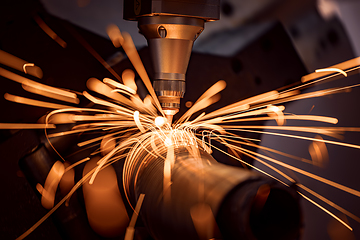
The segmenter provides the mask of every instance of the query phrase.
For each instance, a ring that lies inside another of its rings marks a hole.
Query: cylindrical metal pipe
[[[164,170],[169,152],[165,150],[156,156],[155,151],[150,152],[146,144],[132,153],[132,157],[125,162],[125,169],[132,169],[124,174],[125,189],[130,202],[134,207],[140,194],[146,194],[140,213],[143,221],[152,236],[157,240],[174,239],[204,239],[192,214],[193,209],[200,204],[209,207],[217,224],[213,229],[208,229],[211,233],[205,237],[220,238],[215,230],[219,229],[223,239],[299,239],[301,224],[301,214],[296,191],[277,182],[254,172],[221,164],[214,160],[211,155],[197,147],[198,153],[194,154],[194,148],[190,146],[179,146],[174,149],[174,162],[171,171],[171,184],[169,189],[164,189]],[[170,198],[165,195],[171,191]]]

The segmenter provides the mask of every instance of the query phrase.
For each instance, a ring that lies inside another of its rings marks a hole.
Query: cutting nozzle
[[[197,38],[204,28],[204,20],[202,19],[189,17],[167,16],[153,16],[149,17],[140,17],[138,24],[140,31],[147,39],[155,73],[154,76],[153,86],[156,93],[163,108],[178,109],[180,106],[180,98],[184,97],[185,89],[185,76],[189,61],[194,40]]]
[[[145,1],[131,0],[124,0],[124,19],[138,21],[138,25],[140,32],[147,38],[154,69],[153,86],[163,109],[180,109],[180,99],[184,96],[185,90],[185,77],[192,49],[193,43],[203,30],[205,22],[218,20],[220,13],[220,0],[149,0]]]

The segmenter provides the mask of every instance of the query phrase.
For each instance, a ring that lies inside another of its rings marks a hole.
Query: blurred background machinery
[[[333,65],[360,55],[360,38],[356,23],[360,21],[357,12],[360,8],[359,1],[342,1],[310,0],[302,1],[268,0],[255,1],[247,0],[221,0],[221,20],[205,25],[206,29],[196,41],[187,72],[187,92],[180,106],[180,115],[210,86],[220,79],[226,80],[228,86],[220,102],[210,108],[209,111],[241,99],[281,87],[299,80],[301,76],[316,69]],[[150,77],[154,76],[149,51],[144,37],[140,35],[135,22],[123,21],[122,16],[123,1],[111,0],[106,1],[88,0],[69,1],[43,0],[20,1],[2,1],[0,9],[0,49],[40,66],[45,71],[41,82],[54,86],[83,91],[86,87],[85,82],[90,77],[105,78],[114,78],[89,51],[85,46],[87,42],[117,73],[132,66],[123,52],[113,47],[106,34],[105,28],[112,23],[118,25],[121,30],[131,34]],[[3,161],[0,176],[3,194],[1,199],[0,216],[0,236],[5,239],[13,239],[29,227],[46,213],[28,182],[19,169],[18,161],[41,143],[37,133],[32,131],[0,130],[0,151]],[[287,111],[306,114],[315,105],[314,111],[322,115],[336,116],[340,121],[340,125],[358,126],[359,113],[354,110],[359,99],[355,89],[354,93],[344,98],[332,97],[315,103],[311,101],[287,105]],[[354,233],[349,235],[328,216],[318,209],[303,201],[304,219],[305,224],[303,239],[348,239],[360,238],[360,225],[354,222]],[[314,169],[320,174],[350,187],[360,189],[356,175],[360,163],[351,160],[357,156],[355,152],[335,148],[329,150],[331,164],[325,169]],[[0,122],[36,122],[38,118],[45,114],[48,110],[7,102],[3,97],[0,101],[3,112],[0,117]],[[356,215],[360,214],[354,198],[323,187],[317,183],[309,182],[324,195],[334,197]],[[52,221],[46,221],[28,239],[62,239]],[[301,156],[307,153],[307,146],[295,143],[289,146],[280,140],[262,136],[263,145],[278,148],[282,146]],[[7,92],[23,96],[29,96],[18,84],[0,77],[2,86],[0,92],[2,96]],[[38,16],[67,43],[65,49],[45,34],[36,21]],[[229,165],[239,164],[216,154],[214,158]],[[349,134],[345,136],[348,142],[360,143],[357,137]],[[340,238],[336,238],[328,232],[336,228]],[[359,82],[359,78],[356,76],[348,81]],[[85,237],[85,229],[80,237]]]

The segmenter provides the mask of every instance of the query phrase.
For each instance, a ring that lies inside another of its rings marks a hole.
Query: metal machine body
[[[192,49],[193,43],[203,30],[205,22],[210,21],[218,20],[220,12],[220,0],[175,1],[171,0],[151,1],[128,0],[124,2],[124,19],[138,21],[138,25],[140,32],[144,35],[148,42],[153,66],[155,72],[153,82],[154,89],[164,110],[166,115],[173,115],[177,113],[180,107],[180,99],[183,98],[185,91],[185,77]]]

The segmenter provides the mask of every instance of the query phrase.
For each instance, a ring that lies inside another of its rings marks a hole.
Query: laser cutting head
[[[174,115],[180,109],[180,99],[184,96],[185,90],[185,77],[190,57],[193,44],[196,39],[204,29],[204,22],[218,20],[220,12],[220,0],[149,0],[145,1],[137,0],[124,0],[124,19],[131,20],[137,20],[140,32],[144,35],[148,42],[155,74],[153,81],[153,86],[166,115]]]

